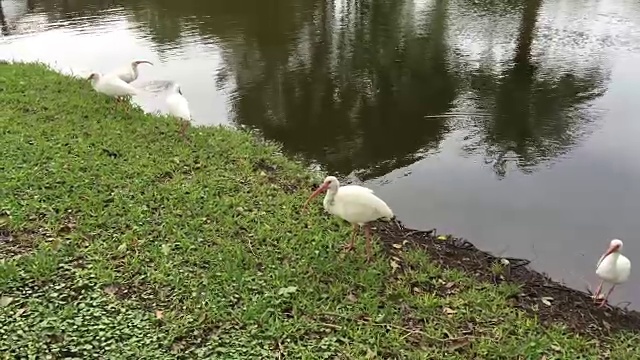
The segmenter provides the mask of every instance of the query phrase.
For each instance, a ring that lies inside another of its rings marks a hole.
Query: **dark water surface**
[[[87,76],[92,70],[106,71],[136,59],[152,60],[156,66],[141,66],[140,83],[152,92],[135,100],[149,111],[164,111],[162,89],[168,81],[178,81],[191,105],[196,124],[233,124],[259,129],[266,137],[283,143],[286,150],[316,162],[329,172],[369,184],[410,227],[435,228],[469,238],[478,247],[509,256],[534,259],[534,266],[577,288],[595,280],[594,265],[612,237],[622,238],[630,260],[640,259],[640,117],[640,3],[636,0],[367,0],[211,0],[207,1],[185,0],[2,0],[0,59],[43,60],[66,72]],[[630,301],[640,304],[640,275],[614,292],[613,302]],[[433,117],[448,113],[465,113],[474,115]]]

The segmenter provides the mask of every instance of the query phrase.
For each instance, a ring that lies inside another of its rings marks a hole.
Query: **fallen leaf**
[[[402,249],[402,244],[395,243],[391,245],[393,246],[393,247],[397,249]]]
[[[15,317],[19,317],[23,314],[29,309],[25,307],[25,308],[18,309],[15,314]]]
[[[422,290],[420,288],[416,287],[414,287],[413,290],[413,292],[417,294],[422,293]]]
[[[392,268],[392,273],[396,271],[396,270],[401,267],[400,266],[396,261],[392,260],[390,260],[390,265]]]
[[[155,313],[155,317],[160,320],[163,319],[164,316],[163,311],[159,310],[156,310]]]
[[[448,282],[445,286],[445,288],[449,289],[450,288],[454,286],[455,286],[455,282]]]
[[[291,286],[287,287],[284,287],[279,289],[278,291],[278,295],[284,295],[296,292],[298,288],[296,287],[298,286]]]
[[[51,248],[55,251],[56,251],[60,248],[61,244],[61,243],[60,239],[56,238],[51,242]]]
[[[370,348],[367,348],[367,352],[365,356],[366,359],[375,359],[376,355],[375,351],[374,353]]]
[[[7,296],[4,296],[0,297],[0,307],[4,307],[8,306],[12,301],[13,303],[14,298],[12,297]]]
[[[112,295],[113,295],[117,292],[118,288],[117,286],[113,285],[108,285],[104,290],[107,294]]]
[[[351,302],[357,302],[357,298],[354,294],[350,294],[348,295],[347,295],[346,299]]]
[[[542,303],[543,303],[548,306],[551,306],[551,302],[549,302],[553,300],[553,298],[551,297],[542,297],[541,299]]]
[[[448,315],[452,315],[456,313],[458,311],[456,311],[450,308],[446,307],[443,310],[444,313]]]
[[[464,347],[470,344],[470,341],[468,337],[463,337],[461,338],[453,339],[449,341],[447,348],[449,351],[453,351],[460,348]]]
[[[437,237],[437,241],[438,240],[442,241],[447,240],[447,236],[443,235],[441,235]]]
[[[76,227],[77,226],[73,223],[63,224],[59,229],[58,232],[62,234],[67,234],[73,231]]]

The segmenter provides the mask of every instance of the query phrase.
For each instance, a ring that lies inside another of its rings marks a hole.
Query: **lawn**
[[[53,358],[166,359],[184,358],[247,359],[640,359],[637,333],[619,331],[598,338],[570,330],[561,323],[542,326],[535,315],[513,306],[511,299],[521,291],[517,283],[481,281],[468,273],[434,262],[425,251],[407,244],[395,261],[376,240],[374,263],[366,263],[362,237],[355,253],[345,254],[340,251],[351,230],[349,225],[324,213],[320,199],[303,215],[301,206],[320,177],[280,154],[277,147],[262,142],[250,134],[223,127],[189,129],[190,143],[180,139],[176,120],[145,114],[136,108],[118,109],[113,100],[93,92],[88,82],[61,75],[39,64],[0,64],[0,69],[0,132],[2,136],[0,174],[0,357],[8,359],[49,355]]]

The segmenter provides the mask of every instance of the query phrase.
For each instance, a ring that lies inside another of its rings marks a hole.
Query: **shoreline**
[[[608,336],[614,332],[623,330],[632,331],[640,331],[640,312],[613,306],[597,308],[590,294],[562,284],[543,273],[529,267],[530,260],[498,257],[490,253],[477,248],[468,240],[447,235],[439,235],[433,230],[417,230],[404,227],[400,221],[386,223],[378,222],[376,229],[387,253],[392,257],[400,255],[403,247],[407,245],[416,247],[428,253],[433,261],[444,267],[465,271],[479,281],[496,283],[511,283],[521,287],[521,293],[512,298],[513,306],[524,310],[531,315],[538,316],[544,324],[561,323],[577,333],[589,334],[595,337]],[[510,265],[504,266],[501,259],[507,259]],[[498,264],[500,272],[495,269]]]
[[[526,266],[528,262],[510,258],[510,270],[496,265],[501,259],[477,249],[465,240],[407,228],[397,221],[375,223],[374,262],[365,262],[362,238],[358,239],[355,252],[346,254],[339,250],[352,229],[342,221],[326,213],[317,199],[303,216],[300,206],[320,180],[301,164],[283,155],[278,147],[248,132],[221,127],[188,129],[188,144],[178,136],[179,123],[171,118],[147,114],[132,106],[116,107],[112,99],[95,93],[87,82],[58,73],[42,64],[0,63],[0,124],[5,154],[0,159],[2,194],[0,201],[0,352],[17,358],[47,354],[60,358],[129,357],[144,359],[207,358],[242,359],[288,358],[357,359],[367,358],[402,359],[434,358],[479,359],[498,354],[503,358],[639,358],[640,313],[616,308],[597,309],[587,294],[559,284]]]

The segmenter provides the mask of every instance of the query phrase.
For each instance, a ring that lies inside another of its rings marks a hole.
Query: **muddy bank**
[[[399,222],[378,222],[375,226],[375,230],[379,236],[387,253],[402,260],[402,253],[399,249],[411,246],[422,249],[428,253],[432,261],[443,267],[461,270],[481,281],[497,283],[506,282],[518,285],[521,289],[520,293],[509,300],[514,307],[522,309],[531,314],[538,317],[543,324],[561,324],[578,333],[590,335],[599,338],[608,336],[614,332],[622,330],[640,331],[640,312],[610,306],[598,308],[589,293],[567,287],[553,280],[544,274],[529,268],[529,260],[508,258],[509,265],[505,265],[502,258],[480,250],[467,240],[450,236],[437,235],[436,230],[423,231],[406,228]],[[442,296],[447,296],[446,289],[438,289]],[[404,266],[400,260],[400,270]]]

